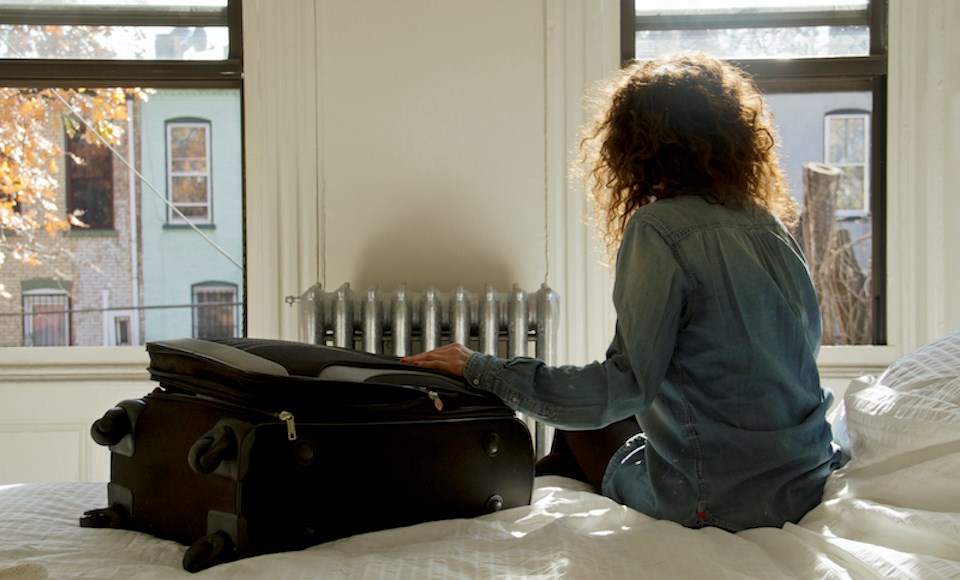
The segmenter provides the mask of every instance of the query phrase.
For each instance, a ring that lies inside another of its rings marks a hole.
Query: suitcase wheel
[[[96,528],[120,528],[124,527],[125,516],[121,508],[110,507],[101,509],[90,510],[84,513],[79,522],[81,527]]]
[[[99,444],[105,446],[110,446],[115,445],[127,435],[131,432],[132,427],[127,410],[119,406],[115,406],[106,412],[102,418],[94,422],[91,428],[91,435],[94,441]]]
[[[504,502],[503,498],[498,494],[494,494],[488,499],[486,503],[486,507],[487,513],[491,513],[499,511],[503,508]]]
[[[205,434],[193,444],[188,453],[187,462],[195,472],[202,474],[212,474],[223,461],[236,458],[236,437],[233,430],[225,424],[211,430]]]
[[[232,540],[226,532],[219,530],[194,542],[188,549],[184,556],[182,564],[184,569],[190,572],[197,572],[235,559]]]

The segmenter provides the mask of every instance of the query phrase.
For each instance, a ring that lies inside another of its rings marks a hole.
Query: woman
[[[472,386],[497,394],[510,406],[558,428],[553,451],[538,467],[538,472],[579,475],[610,498],[650,515],[691,527],[714,526],[733,531],[797,521],[820,501],[825,478],[840,464],[825,414],[833,397],[821,388],[816,362],[821,336],[821,315],[803,253],[783,225],[796,220],[796,209],[779,166],[773,123],[760,94],[745,74],[731,65],[696,53],[633,64],[610,88],[599,113],[581,143],[591,183],[591,195],[608,249],[617,256],[613,299],[617,314],[616,332],[604,361],[582,366],[550,367],[529,357],[505,360],[453,344],[403,360],[465,376]]]

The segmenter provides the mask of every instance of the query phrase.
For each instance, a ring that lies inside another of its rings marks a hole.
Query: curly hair
[[[684,195],[699,195],[713,202],[739,208],[759,204],[791,226],[797,220],[797,205],[790,195],[777,156],[777,137],[771,114],[753,81],[740,68],[699,53],[687,53],[635,63],[621,71],[621,75],[600,89],[600,107],[593,122],[586,126],[579,144],[597,224],[612,259],[617,253],[627,222],[636,210],[651,201]]]

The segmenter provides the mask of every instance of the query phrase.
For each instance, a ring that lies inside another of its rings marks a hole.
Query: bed
[[[275,578],[690,578],[960,578],[960,332],[953,333],[899,360],[878,377],[863,377],[851,383],[833,417],[836,433],[850,459],[828,482],[822,503],[796,525],[748,530],[734,535],[717,529],[690,530],[667,521],[658,521],[610,501],[577,481],[556,477],[537,478],[531,504],[473,519],[441,521],[354,536],[297,552],[271,554],[224,564],[192,575],[181,569],[184,546],[133,531],[79,528],[78,515],[107,501],[104,483],[23,484],[0,487],[0,579],[56,578],[149,579],[188,577],[220,579]]]

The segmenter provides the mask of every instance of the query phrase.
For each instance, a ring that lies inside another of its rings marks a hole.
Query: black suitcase
[[[182,564],[190,572],[251,555],[299,549],[348,535],[442,519],[471,517],[529,503],[532,494],[534,457],[528,428],[498,398],[468,388],[460,378],[399,364],[398,358],[310,344],[261,339],[181,340],[148,343],[150,375],[160,386],[144,398],[121,401],[90,428],[94,440],[111,448],[111,480],[108,485],[108,508],[88,511],[81,519],[81,526],[135,529],[189,545]]]

